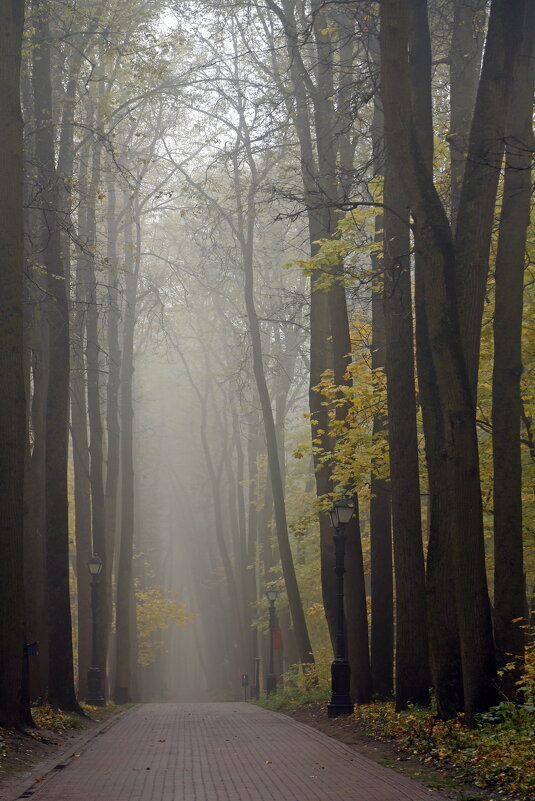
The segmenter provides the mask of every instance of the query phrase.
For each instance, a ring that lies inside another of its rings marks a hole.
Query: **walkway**
[[[82,753],[35,787],[35,791],[23,797],[38,801],[420,801],[426,799],[440,800],[444,797],[399,774],[376,764],[320,732],[280,715],[243,703],[147,704],[136,707],[105,732],[95,737]]]

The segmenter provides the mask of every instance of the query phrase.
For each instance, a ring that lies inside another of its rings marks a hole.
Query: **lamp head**
[[[331,521],[331,524],[335,529],[350,522],[355,510],[355,502],[353,497],[344,497],[335,501],[329,513]]]
[[[89,572],[91,576],[97,576],[101,573],[103,565],[101,558],[97,554],[93,554],[91,558],[88,561],[88,566]]]
[[[270,603],[274,603],[275,602],[278,595],[278,593],[277,589],[273,587],[270,587],[265,590],[266,599],[267,598]]]

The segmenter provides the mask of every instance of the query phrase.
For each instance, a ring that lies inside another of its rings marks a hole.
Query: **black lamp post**
[[[269,588],[264,592],[269,602],[269,636],[270,640],[269,653],[269,671],[266,677],[266,694],[269,695],[275,693],[277,688],[277,679],[274,670],[274,639],[275,617],[275,603],[278,593],[278,591],[274,588]]]
[[[86,703],[95,706],[105,706],[105,701],[102,691],[102,673],[101,668],[97,666],[97,645],[96,636],[98,593],[99,578],[103,565],[101,558],[96,553],[88,560],[88,567],[91,578],[91,600],[92,622],[92,638],[91,665],[88,671],[87,682],[88,694],[86,698]]]
[[[331,524],[335,530],[334,538],[337,603],[337,624],[335,657],[331,667],[331,699],[328,705],[328,714],[330,718],[353,713],[354,707],[350,692],[350,666],[347,656],[345,623],[343,578],[345,571],[345,539],[344,527],[351,519],[355,510],[354,500],[350,498],[345,498],[335,501],[329,513],[331,520]]]

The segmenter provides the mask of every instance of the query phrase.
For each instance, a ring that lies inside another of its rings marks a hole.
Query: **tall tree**
[[[111,158],[106,175],[107,199],[106,224],[107,228],[106,236],[107,246],[106,258],[108,265],[107,286],[108,306],[106,335],[108,356],[108,376],[106,386],[106,424],[107,442],[106,465],[105,506],[105,529],[107,537],[107,581],[111,584],[113,560],[117,542],[117,507],[119,480],[120,446],[119,398],[120,387],[121,353],[119,338],[120,310],[118,241],[119,231],[119,223],[116,196],[116,177],[112,172]]]
[[[454,578],[450,515],[451,510],[441,491],[447,480],[446,465],[442,457],[444,446],[436,379],[425,316],[423,270],[417,267],[415,285],[417,360],[429,485],[428,522],[427,587],[431,673],[439,715],[445,718],[453,717],[463,710],[464,697],[459,632],[455,605],[449,602]],[[478,0],[468,3],[460,0],[454,4],[450,50],[450,153],[451,173],[450,186],[451,196],[450,209],[451,225],[455,227],[464,171],[466,151],[478,83],[485,28],[485,3]],[[426,99],[414,103],[418,126],[426,132],[424,152],[428,171],[432,170],[433,150],[429,122],[431,98],[428,93],[430,44],[420,20],[413,37],[412,77],[413,95]]]
[[[396,708],[401,709],[412,703],[425,704],[429,702],[429,671],[424,557],[422,541],[414,369],[414,354],[410,257],[409,212],[404,192],[387,150],[384,185],[384,270],[383,274],[386,339],[386,363],[390,477],[392,500],[392,525],[394,549],[396,613],[395,690]]]
[[[23,570],[23,506],[26,409],[23,364],[23,284],[24,266],[22,198],[23,164],[22,119],[20,100],[20,73],[24,3],[13,0],[2,0],[0,7],[0,24],[2,31],[0,46],[0,105],[3,110],[0,128],[2,135],[2,154],[0,158],[0,175],[3,187],[10,187],[0,196],[0,265],[2,284],[0,315],[0,378],[3,389],[0,416],[0,532],[2,555],[0,570],[0,602],[2,610],[0,626],[0,724],[4,726],[20,726],[28,723],[27,690],[23,685],[23,668],[25,633]]]
[[[97,231],[96,206],[101,176],[101,145],[99,139],[91,144],[91,177],[88,187],[88,194],[85,200],[85,229],[78,232],[83,241],[82,268],[85,291],[86,364],[87,372],[87,406],[90,438],[89,442],[91,498],[92,544],[93,552],[99,555],[103,563],[103,572],[99,590],[99,601],[97,609],[96,644],[97,664],[105,674],[108,649],[108,639],[111,617],[111,605],[109,595],[111,589],[107,533],[105,526],[103,431],[101,411],[100,375],[99,312],[100,302],[96,271],[95,256],[97,249]],[[98,72],[96,78],[99,82],[98,96],[90,101],[96,106],[95,121],[98,130],[101,126],[101,101],[103,85],[102,78]]]
[[[522,477],[519,430],[522,411],[520,383],[522,371],[522,330],[525,251],[532,199],[532,162],[535,144],[532,123],[535,70],[535,7],[532,2],[526,8],[522,42],[518,44],[521,53],[513,87],[506,132],[505,168],[495,273],[494,352],[492,392],[493,493],[494,509],[494,629],[499,665],[514,664],[514,669],[503,674],[502,689],[510,699],[515,697],[523,665],[525,621],[525,585],[522,528]]]
[[[138,284],[140,265],[140,239],[139,199],[136,195],[132,200],[133,208],[128,209],[125,224],[125,296],[121,380],[121,531],[117,570],[116,619],[116,654],[115,683],[113,696],[116,703],[123,704],[133,700],[135,683],[133,657],[133,577],[132,566],[134,542],[134,508],[133,405],[134,341]]]
[[[74,280],[74,294],[72,306],[70,335],[71,345],[71,372],[70,377],[71,407],[71,435],[73,455],[75,524],[77,578],[78,665],[78,691],[81,697],[85,697],[88,691],[87,678],[91,655],[91,636],[90,587],[87,575],[87,564],[92,554],[91,527],[91,492],[89,454],[87,408],[85,352],[85,300],[84,253],[79,249]],[[82,198],[87,194],[87,151],[83,149],[77,179],[78,189]],[[81,205],[78,211],[78,225],[80,232],[85,230],[85,207]]]
[[[370,487],[370,556],[371,590],[370,661],[374,694],[387,699],[393,695],[394,641],[394,622],[391,511],[391,492],[388,478],[380,474],[381,468],[379,460],[373,459],[371,464]],[[386,325],[384,303],[384,285],[380,252],[373,251],[372,256],[372,267],[374,278],[372,286],[371,313],[372,318],[371,367],[378,381],[386,366]],[[371,131],[374,176],[384,177],[384,126],[380,94],[376,91]],[[382,400],[378,399],[380,406],[374,414],[372,431],[374,440],[388,436],[388,416]],[[377,211],[374,222],[374,242],[382,246],[384,239],[384,215],[381,209]],[[375,68],[379,67],[379,41],[374,31],[370,38],[370,50]]]
[[[61,253],[58,180],[56,170],[55,133],[51,78],[51,39],[48,9],[39,1],[34,7],[37,40],[32,71],[36,130],[35,145],[41,203],[41,253],[47,277],[48,306],[47,311],[49,346],[49,375],[45,423],[46,567],[48,602],[49,655],[48,666],[48,698],[50,703],[66,710],[78,711],[74,682],[69,576],[68,480],[69,350],[69,317],[65,271]]]

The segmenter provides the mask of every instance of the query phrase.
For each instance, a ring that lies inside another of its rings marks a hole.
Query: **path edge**
[[[314,735],[316,739],[326,738],[334,744],[341,747],[348,755],[371,765],[380,766],[391,779],[392,786],[396,786],[396,777],[404,783],[408,781],[418,785],[424,792],[428,794],[430,801],[454,801],[454,798],[447,788],[437,789],[427,785],[419,779],[415,778],[392,766],[383,764],[374,760],[366,754],[339,739],[335,736],[321,730],[306,722],[297,720],[287,713],[283,711],[266,709],[268,708],[257,705],[267,712],[284,718],[299,728],[307,730],[308,733]],[[482,795],[480,801],[485,801]],[[504,797],[504,801],[507,801],[507,797]]]
[[[52,756],[37,763],[34,767],[18,776],[6,780],[4,787],[0,786],[0,801],[19,801],[19,799],[31,798],[36,791],[54,775],[57,770],[66,768],[79,755],[87,750],[94,738],[110,729],[121,719],[139,706],[139,704],[133,704],[126,709],[120,710],[113,714],[100,724],[86,731],[73,739],[60,751]]]

